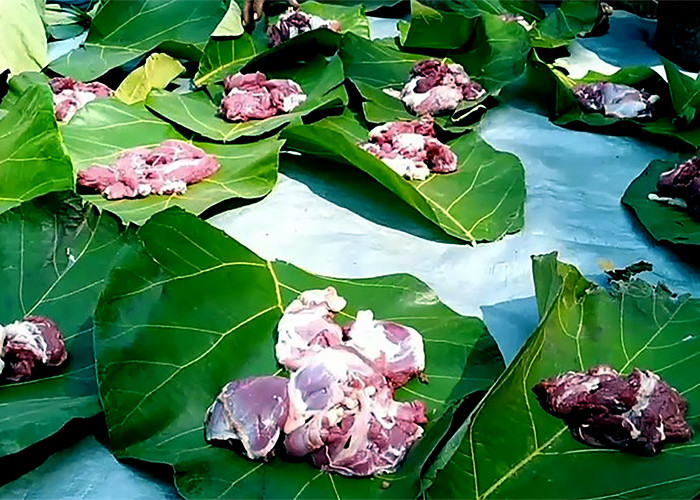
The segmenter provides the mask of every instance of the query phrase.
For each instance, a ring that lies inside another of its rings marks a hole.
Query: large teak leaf
[[[410,498],[417,494],[422,467],[450,426],[454,405],[468,394],[487,388],[502,370],[502,358],[480,319],[459,316],[441,303],[433,291],[410,275],[394,275],[355,281],[315,276],[286,263],[265,261],[217,229],[180,210],[171,210],[158,214],[139,230],[140,248],[125,256],[116,266],[97,311],[96,350],[100,391],[113,447],[118,456],[173,465],[179,493],[189,498]],[[203,421],[205,412],[224,384],[233,379],[280,372],[274,353],[276,326],[284,308],[303,290],[333,286],[350,304],[338,320],[345,322],[361,308],[372,308],[378,318],[395,320],[419,329],[425,339],[427,384],[414,380],[395,393],[400,400],[422,399],[428,406],[428,422],[424,436],[409,452],[407,459],[396,474],[359,480],[324,473],[303,461],[290,461],[280,456],[266,463],[249,461],[237,452],[208,445],[204,440]]]
[[[6,96],[2,106],[7,112],[0,120],[0,213],[30,199],[53,191],[71,189],[73,185],[73,175],[70,160],[64,151],[58,127],[54,115],[53,100],[51,90],[45,82],[35,74],[31,75],[25,74],[12,79],[10,83],[11,93]]]
[[[216,155],[222,167],[218,172],[196,184],[189,186],[186,193],[160,196],[155,195],[136,199],[108,200],[99,194],[85,194],[84,199],[116,214],[126,222],[143,223],[152,215],[171,206],[179,206],[198,215],[219,202],[234,198],[259,198],[269,193],[277,180],[278,155],[282,142],[273,137],[253,144],[237,145],[227,145],[207,143],[194,143],[208,153]],[[76,172],[95,164],[110,164],[124,150],[139,147],[154,147],[168,139],[185,139],[169,124],[159,119],[141,105],[127,105],[115,99],[102,99],[91,103],[62,128],[65,143]]]
[[[524,170],[518,158],[512,154],[496,151],[486,143],[474,132],[466,134],[448,143],[458,158],[458,171],[450,174],[433,174],[423,181],[408,181],[381,161],[359,147],[358,143],[367,141],[369,131],[350,115],[346,114],[339,117],[331,117],[309,125],[292,126],[286,129],[282,135],[287,138],[290,147],[301,152],[328,158],[355,166],[367,173],[450,235],[469,242],[494,241],[509,233],[517,232],[522,228],[525,196]]]
[[[700,245],[700,222],[692,218],[685,209],[649,199],[649,194],[656,192],[657,183],[662,172],[671,170],[680,162],[657,160],[650,163],[646,170],[630,184],[622,199],[623,203],[632,209],[642,224],[656,241],[663,241],[675,244],[688,245]]]
[[[49,66],[56,72],[85,81],[92,80],[112,69],[139,57],[156,48],[175,56],[198,60],[209,37],[226,12],[226,3],[222,0],[107,0],[93,19],[87,39],[83,45],[55,61]]]
[[[0,62],[0,74],[9,68],[10,74],[17,74],[24,71],[39,71],[48,61],[46,36],[39,10],[39,4],[34,0],[14,0],[11,4],[8,2],[3,4],[3,13],[0,17]]]
[[[55,321],[64,335],[69,356],[68,363],[47,377],[18,383],[1,383],[0,388],[0,456],[15,453],[55,433],[72,419],[92,417],[100,412],[94,366],[92,336],[94,308],[112,262],[127,241],[118,220],[91,207],[83,207],[80,199],[68,193],[53,193],[23,204],[0,216],[0,280],[3,285],[0,294],[0,324],[6,325],[29,315],[47,316]]]
[[[644,457],[616,450],[590,447],[575,440],[561,420],[550,415],[541,408],[531,388],[543,379],[571,370],[582,371],[598,364],[608,364],[626,374],[636,367],[654,371],[688,399],[689,409],[687,419],[697,434],[700,429],[700,372],[696,369],[700,353],[700,300],[672,294],[664,285],[652,286],[639,279],[614,283],[612,290],[607,290],[584,278],[575,267],[558,262],[555,253],[534,259],[535,287],[542,320],[532,337],[471,418],[447,447],[452,459],[441,458],[440,463],[448,463],[437,477],[430,494],[433,498],[586,498],[693,498],[700,490],[700,461],[697,438],[688,443],[667,444],[663,452],[656,457]]]
[[[164,92],[154,93],[149,97],[146,103],[150,109],[169,120],[206,138],[224,142],[230,142],[245,136],[256,136],[277,130],[291,122],[297,121],[317,109],[346,103],[348,99],[347,93],[343,85],[344,76],[342,63],[337,56],[328,59],[318,56],[302,65],[296,65],[286,68],[275,69],[265,72],[269,78],[289,78],[298,83],[307,96],[306,101],[291,112],[264,119],[256,119],[245,122],[233,123],[225,120],[219,113],[219,106],[223,93],[223,87],[212,85],[213,90],[210,95],[203,91],[186,94],[177,94]]]

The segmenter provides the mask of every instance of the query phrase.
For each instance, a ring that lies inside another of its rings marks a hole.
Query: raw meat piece
[[[346,301],[337,295],[336,289],[329,287],[324,290],[309,290],[304,292],[286,308],[278,326],[278,340],[276,346],[276,356],[279,362],[287,368],[293,370],[299,367],[305,357],[313,355],[327,347],[337,345],[342,342],[342,328],[334,322],[334,313],[341,311],[346,305]]]
[[[645,455],[654,455],[660,452],[665,442],[682,441],[690,439],[692,432],[685,419],[687,404],[678,392],[651,371],[635,369],[628,377],[622,377],[610,366],[596,366],[584,373],[568,372],[552,379],[543,381],[533,388],[543,408],[552,415],[564,419],[575,438],[588,445],[602,447],[611,447]]]
[[[151,194],[180,194],[187,191],[187,185],[196,183],[212,175],[219,170],[220,166],[215,156],[206,154],[203,150],[183,141],[177,140],[167,140],[154,149],[140,148],[125,151],[117,159],[113,165],[105,166],[96,164],[78,173],[78,185],[99,191],[108,199],[134,198],[147,196]]]
[[[335,20],[327,20],[317,16],[298,11],[293,8],[289,8],[285,13],[280,16],[278,22],[270,26],[268,30],[268,35],[273,46],[276,46],[284,42],[301,34],[315,29],[324,28],[340,33],[341,29],[341,25],[339,21]]]
[[[527,31],[531,31],[534,27],[534,23],[530,23],[522,16],[509,13],[501,14],[500,18],[505,22],[514,22],[524,27]]]
[[[231,445],[235,442],[241,442],[248,458],[255,459],[267,457],[271,453],[279,438],[288,414],[287,379],[274,376],[259,376],[233,381],[227,384],[207,412],[205,428],[207,442],[221,442]]]
[[[657,184],[657,193],[650,193],[649,198],[655,201],[660,201],[672,205],[679,206],[686,209],[692,217],[700,220],[700,157],[694,157],[678,165],[673,169],[661,174]]]
[[[307,97],[297,83],[291,80],[268,80],[263,73],[258,72],[249,74],[237,74],[228,76],[224,82],[224,95],[220,108],[221,115],[227,120],[235,122],[243,122],[253,119],[264,119],[277,115],[290,112],[306,101]]]
[[[412,444],[421,437],[423,430],[419,425],[426,422],[426,407],[422,402],[402,403],[394,401],[391,387],[372,362],[350,347],[331,347],[311,359],[292,375],[289,385],[290,415],[285,428],[286,433],[285,446],[290,455],[303,456],[310,454],[315,465],[325,470],[348,476],[368,476],[395,471]]]
[[[425,369],[425,356],[422,336],[412,328],[388,321],[374,321],[372,310],[358,311],[356,321],[344,329],[347,340],[344,344],[354,348],[363,355],[374,362],[380,371],[394,387],[400,387]]]
[[[585,84],[579,85],[572,90],[584,111],[600,113],[612,118],[651,118],[654,104],[659,100],[659,96],[635,89],[629,86],[607,82],[601,82],[593,84]]]
[[[64,340],[55,322],[45,317],[32,316],[0,328],[0,371],[3,378],[13,381],[22,381],[35,377],[48,367],[57,367],[63,364],[68,358]]]
[[[57,120],[65,122],[70,120],[78,110],[82,109],[87,103],[98,98],[111,97],[114,93],[110,88],[100,82],[82,83],[68,77],[66,78],[57,77],[51,79],[49,83],[54,94],[55,114]]]
[[[415,114],[422,115],[439,115],[453,112],[463,100],[474,101],[485,95],[486,91],[478,83],[471,81],[468,75],[460,64],[448,64],[436,59],[429,59],[417,62],[411,71],[409,80],[403,88],[399,96],[408,110]]]
[[[457,157],[448,146],[440,142],[435,136],[432,118],[425,117],[418,121],[404,122],[390,122],[370,130],[369,141],[360,145],[364,149],[378,158],[400,175],[410,180],[425,180],[430,173],[447,173],[454,172],[457,168]]]

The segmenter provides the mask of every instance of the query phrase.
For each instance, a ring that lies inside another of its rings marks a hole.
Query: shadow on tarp
[[[507,365],[509,365],[536,328],[539,322],[539,316],[535,296],[524,298],[516,299],[481,307],[484,321],[489,331],[496,341]]]
[[[280,172],[293,179],[304,184],[314,193],[332,203],[351,211],[372,222],[425,239],[437,242],[455,244],[466,243],[450,236],[370,176],[352,166],[337,163],[321,158],[307,156],[303,157],[284,152],[280,157]]]

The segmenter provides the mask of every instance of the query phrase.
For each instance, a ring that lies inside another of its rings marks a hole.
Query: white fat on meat
[[[24,348],[30,351],[44,364],[48,362],[48,345],[38,326],[34,323],[27,321],[17,321],[4,327],[0,326],[0,336],[3,340],[2,344],[3,348],[1,355],[4,356],[7,342],[15,342],[24,344]]]
[[[342,343],[342,328],[333,321],[334,313],[341,311],[346,305],[346,300],[339,296],[333,287],[329,287],[324,290],[309,290],[304,292],[287,307],[278,325],[278,339],[275,350],[278,361],[286,367],[292,370],[297,369],[304,358],[319,352],[327,347]]]

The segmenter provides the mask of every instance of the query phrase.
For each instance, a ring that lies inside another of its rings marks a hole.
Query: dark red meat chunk
[[[678,165],[672,170],[662,173],[657,184],[657,193],[659,197],[674,198],[678,198],[684,201],[689,214],[700,221],[700,157],[694,157]]]
[[[341,26],[339,21],[333,20],[327,20],[318,16],[312,15],[290,8],[286,13],[282,14],[277,22],[268,28],[268,35],[273,46],[276,46],[298,35],[315,29],[324,28],[337,32],[341,32]]]
[[[49,318],[37,316],[31,316],[22,320],[0,328],[0,371],[3,378],[13,381],[21,381],[30,379],[42,374],[47,368],[58,367],[67,361],[68,355],[63,337],[56,323]]]

